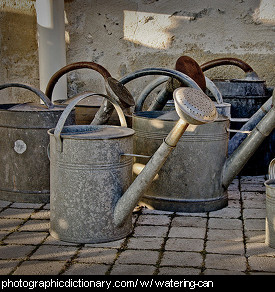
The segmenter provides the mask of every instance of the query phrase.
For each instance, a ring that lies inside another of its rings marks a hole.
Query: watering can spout
[[[129,215],[131,215],[132,210],[134,209],[141,197],[149,186],[169,155],[173,150],[176,144],[188,126],[188,123],[180,119],[172,131],[177,138],[172,138],[172,134],[171,132],[152,157],[135,180],[124,194],[119,200],[115,207],[114,216],[114,222],[117,227],[121,226]]]
[[[200,90],[192,88],[179,88],[174,91],[174,97],[176,110],[180,118],[163,142],[131,185],[118,201],[115,207],[114,214],[114,224],[118,227],[122,226],[127,219],[131,215],[132,211],[166,160],[169,155],[176,146],[179,140],[187,128],[189,124],[193,124],[198,125],[214,121],[218,115],[213,102]],[[200,108],[193,106],[200,104]]]
[[[104,125],[93,126],[89,125],[71,126],[65,127],[64,124],[68,115],[77,103],[83,99],[92,95],[100,95],[93,93],[87,93],[76,96],[64,110],[55,128],[49,131],[51,145],[50,149],[51,167],[51,216],[50,233],[56,238],[71,242],[92,243],[107,242],[111,240],[117,240],[127,235],[131,229],[132,215],[133,210],[179,140],[189,124],[198,125],[214,121],[218,115],[214,104],[211,99],[200,90],[187,87],[177,89],[174,93],[175,107],[180,118],[136,179],[132,183],[132,163],[131,158],[118,159],[122,155],[127,156],[132,149],[134,130],[127,127],[125,116],[117,101],[112,96],[102,95],[114,105],[121,120],[121,127]]]
[[[222,182],[225,189],[228,187],[235,177],[241,170],[260,145],[264,140],[272,131],[275,127],[275,106],[274,108],[275,100],[275,95],[273,92],[272,101],[272,106],[269,110],[267,114],[263,116],[263,117],[251,132],[235,151],[232,154],[226,161],[223,171],[223,180]]]

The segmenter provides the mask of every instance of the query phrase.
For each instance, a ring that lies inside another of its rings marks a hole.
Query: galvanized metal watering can
[[[77,96],[67,107],[63,113],[55,129],[49,130],[50,140],[51,182],[51,208],[50,231],[53,237],[69,242],[90,243],[106,242],[123,238],[131,231],[132,223],[132,212],[141,197],[156,175],[186,129],[190,123],[198,125],[211,122],[218,116],[213,102],[203,93],[193,88],[179,88],[174,94],[177,111],[180,118],[148,162],[136,179],[132,183],[132,166],[133,140],[134,130],[126,127],[126,121],[122,111],[117,102],[111,97],[104,95],[115,107],[119,115],[122,126],[98,125],[82,125],[63,127],[67,116],[74,106],[83,99],[96,94],[88,93]]]
[[[223,97],[223,100],[231,105],[231,116],[230,120],[231,128],[237,130],[231,132],[236,132],[245,125],[245,124],[270,97],[272,94],[272,90],[266,86],[265,81],[260,79],[252,67],[242,60],[235,58],[221,58],[219,59],[212,60],[201,65],[202,71],[205,72],[211,69],[221,66],[234,66],[241,69],[245,74],[244,78],[240,79],[214,79],[212,80],[219,89]],[[241,175],[262,175],[266,174],[269,162],[275,156],[275,149],[270,146],[275,143],[275,131],[273,131],[251,158],[249,162],[245,165],[241,172]],[[239,135],[230,141],[228,153],[232,154],[234,150],[238,147],[239,142],[234,142],[242,136],[244,141],[246,135],[237,134]],[[232,139],[234,134],[231,134]],[[257,168],[254,167],[257,163]]]
[[[204,75],[201,69],[195,60],[187,56],[183,56],[177,59],[176,70],[160,68],[147,68],[132,73],[119,80],[124,85],[130,81],[137,78],[148,75],[163,75],[149,83],[142,91],[136,101],[135,108],[135,112],[142,111],[145,100],[146,100],[151,92],[160,85],[166,82],[166,85],[151,104],[147,110],[149,111],[168,110],[175,110],[174,101],[170,99],[175,89],[181,86],[186,86],[196,88],[203,90],[207,89],[216,100],[216,106],[218,113],[225,115],[230,117],[230,109],[231,105],[223,102],[222,95],[214,83]],[[190,64],[192,68],[188,70]],[[192,79],[193,75],[195,79]]]
[[[190,212],[206,212],[220,209],[228,205],[227,188],[232,181],[259,146],[275,127],[275,111],[270,98],[263,106],[267,112],[260,109],[249,122],[250,127],[254,124],[254,128],[251,132],[229,158],[227,153],[229,138],[228,128],[230,123],[229,118],[220,115],[213,123],[203,125],[199,127],[193,126],[188,127],[178,144],[176,149],[169,157],[158,174],[158,178],[154,180],[146,191],[141,200],[143,204],[151,208],[162,210]],[[134,144],[134,152],[143,155],[152,155],[159,146],[166,135],[175,124],[175,117],[171,116],[170,112],[155,111],[134,112],[132,126],[135,131]],[[137,157],[133,168],[136,176],[146,163],[146,159]]]
[[[0,104],[0,147],[1,151],[0,160],[0,199],[5,200],[19,202],[29,202],[42,203],[49,202],[50,192],[50,167],[47,152],[47,147],[49,143],[49,138],[47,134],[47,130],[55,126],[65,106],[55,106],[43,92],[29,85],[20,83],[7,83],[0,86],[0,90],[11,87],[17,87],[25,89],[34,93],[44,104],[35,103],[13,104]],[[71,125],[74,121],[74,117],[71,113],[66,123]]]
[[[265,234],[266,236],[265,241],[270,247],[275,248],[275,158],[273,159],[272,159],[269,165],[269,178],[266,182],[265,180],[266,192],[266,219],[265,230],[266,230]]]
[[[197,83],[191,78],[187,75],[183,73],[176,70],[169,69],[163,68],[146,68],[134,72],[129,74],[125,76],[119,80],[119,84],[125,88],[124,85],[129,82],[137,78],[150,75],[159,75],[166,76],[166,78],[172,77],[177,81],[179,85],[182,84],[189,87],[195,88],[199,90],[201,90],[201,89]],[[96,117],[105,116],[105,112],[110,111],[108,110],[112,107],[111,106],[106,108],[103,104],[96,115]],[[128,124],[129,125],[131,126],[132,121],[131,114],[127,113],[124,110]],[[141,101],[137,100],[135,103],[135,110],[137,110],[138,104],[142,102],[143,103],[145,99],[145,98]],[[161,103],[163,107],[166,102],[166,101],[162,100],[160,101],[156,101],[156,103],[161,102]],[[93,124],[100,124],[98,123],[93,121]]]
[[[135,104],[133,99],[127,88],[122,85],[122,84],[112,77],[108,70],[102,66],[96,63],[92,62],[76,62],[65,66],[56,72],[51,78],[48,83],[45,93],[49,98],[51,98],[54,88],[59,79],[65,74],[75,70],[82,69],[90,69],[95,71],[99,73],[104,79],[106,92],[115,99],[123,110],[125,114],[129,112],[129,108]],[[114,107],[112,105],[109,101],[103,98],[102,102],[102,96],[98,96],[90,100],[85,104],[78,104],[76,107],[76,124],[106,124],[111,117],[111,121],[115,124],[119,124],[119,119],[117,115],[113,114]],[[62,101],[58,101],[58,102],[65,105],[69,103],[73,97]]]

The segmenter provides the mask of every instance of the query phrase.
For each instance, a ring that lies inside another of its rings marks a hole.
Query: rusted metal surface
[[[186,56],[182,56],[176,60],[175,70],[184,74],[188,76],[204,91],[206,90],[206,83],[204,75],[199,65],[195,60],[190,57]],[[187,85],[179,80],[172,78],[170,78],[164,87],[156,98],[150,106],[148,110],[159,110],[163,109],[166,104],[168,100],[173,100],[172,95],[173,97],[173,92],[176,88]]]
[[[176,70],[183,73],[187,75],[195,81],[200,87],[204,92],[206,89],[206,83],[204,74],[201,68],[197,62],[192,58],[188,56],[182,56],[178,58],[175,65],[175,70]]]
[[[246,73],[254,72],[254,71],[251,66],[246,63],[242,60],[235,58],[218,58],[220,59],[215,59],[207,62],[201,65],[200,66],[203,72],[204,72],[212,68],[219,66],[229,65],[233,65],[238,67],[244,71]]]
[[[92,62],[76,62],[63,67],[52,76],[48,83],[45,93],[50,99],[53,92],[54,87],[60,78],[67,73],[75,70],[82,69],[91,69],[98,72],[104,79],[105,83],[105,87],[108,95],[110,95],[120,104],[123,109],[127,110],[130,106],[134,105],[134,101],[129,91],[120,83],[116,79],[112,78],[111,74],[102,66],[96,63]],[[111,116],[113,112],[114,108],[112,104],[107,100],[103,100],[102,104],[99,109],[94,116],[93,124],[103,124],[107,123]],[[91,107],[98,107],[94,104],[90,104]],[[82,121],[81,118],[76,118],[79,119]]]
[[[106,79],[111,76],[107,69],[106,69],[102,66],[96,63],[92,62],[77,62],[75,63],[69,64],[65,66],[59,70],[53,75],[49,81],[45,92],[46,96],[50,98],[52,97],[53,90],[56,84],[61,77],[67,73],[68,73],[75,70],[82,69],[89,69],[97,71],[98,73],[102,75],[104,79]]]

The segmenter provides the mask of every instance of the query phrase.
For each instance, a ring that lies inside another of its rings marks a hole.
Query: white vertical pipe
[[[66,56],[65,33],[64,8],[64,0],[36,0],[37,23],[38,41],[39,63],[40,88],[44,93],[49,80],[55,72],[66,65]],[[63,76],[56,85],[54,90],[52,100],[65,99],[67,98],[67,83],[66,76]]]

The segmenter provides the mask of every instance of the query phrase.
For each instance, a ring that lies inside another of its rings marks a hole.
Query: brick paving
[[[133,213],[133,231],[129,236],[122,240],[101,244],[75,244],[58,241],[51,237],[48,230],[50,210],[49,204],[37,204],[0,201],[0,275],[7,275],[130,275],[237,275],[248,275],[265,274],[275,275],[275,249],[268,247],[265,243],[265,198],[264,175],[255,177],[240,177],[235,179],[229,188],[229,206],[223,209],[205,213],[177,213],[153,210],[142,208],[138,211]]]

